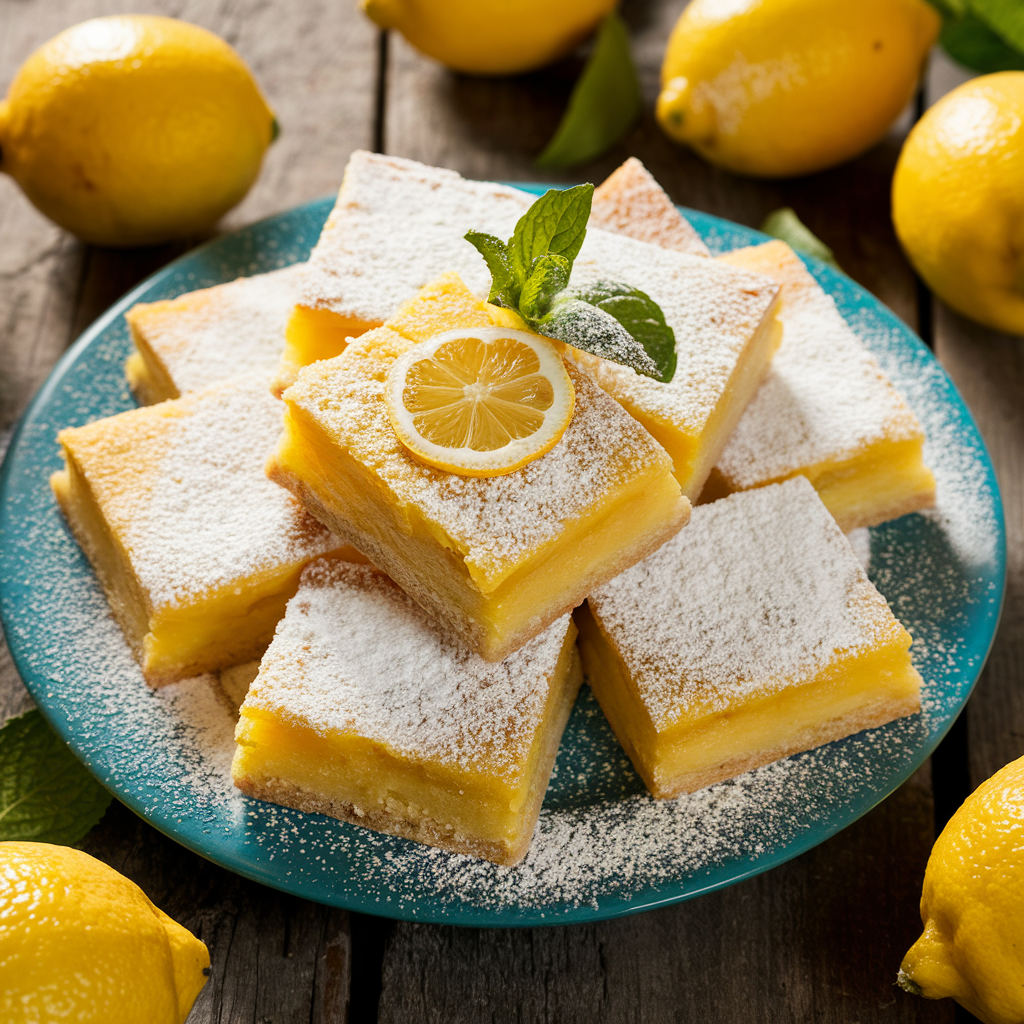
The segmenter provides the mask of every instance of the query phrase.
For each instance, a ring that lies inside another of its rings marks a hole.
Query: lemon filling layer
[[[548,781],[559,741],[582,678],[573,627],[567,616],[502,665],[492,665],[458,650],[392,582],[369,568],[319,562],[311,565],[241,709],[232,776],[246,793],[304,809],[321,811],[364,826],[505,863],[513,863],[525,853]],[[383,680],[373,669],[377,659],[390,663],[390,672]]]
[[[616,734],[654,795],[670,798],[786,756],[917,711],[921,681],[909,656],[911,640],[867,579],[852,550],[807,480],[799,477],[785,483],[742,493],[696,510],[688,530],[590,597],[587,608],[577,612],[581,653],[587,677]]]

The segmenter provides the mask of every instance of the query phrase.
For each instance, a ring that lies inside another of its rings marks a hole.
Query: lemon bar
[[[325,553],[360,558],[304,510],[294,498],[267,480],[262,466],[280,431],[282,404],[268,393],[265,374],[213,386],[177,400],[120,414],[59,433],[66,467],[50,478],[57,500],[104,588],[114,614],[150,685],[157,686],[247,661],[261,656],[307,561]]]
[[[639,159],[630,157],[595,189],[589,225],[656,245],[697,256],[710,257],[710,252],[698,233],[678,211],[669,197]]]
[[[910,660],[911,639],[869,580],[849,544],[807,479],[800,478],[741,493],[695,509],[689,527],[644,561],[592,593],[577,619],[585,674],[608,719],[645,783],[656,797],[672,797],[919,710],[921,680]]]
[[[582,677],[571,616],[564,615],[509,659],[493,665],[470,653],[435,628],[423,611],[388,578],[370,567],[318,560],[309,566],[241,707],[233,769],[234,783],[247,795],[312,812],[321,812],[358,825],[503,864],[519,862],[528,847],[557,752]]]
[[[780,240],[731,252],[718,259],[771,277],[781,285],[783,342],[763,386],[750,403],[722,453],[709,480],[706,499],[803,474],[810,480],[844,531],[876,524],[935,504],[935,479],[923,459],[924,432],[914,414],[839,312],[832,298],[821,288],[793,250]]]
[[[351,157],[337,203],[310,258],[301,297],[290,320],[277,385],[278,393],[293,380],[300,367],[341,352],[349,337],[384,323],[408,296],[444,272],[456,271],[475,294],[487,294],[490,281],[483,259],[462,236],[472,228],[506,238],[536,197],[499,184],[468,181],[454,172],[396,158],[357,152]],[[573,285],[611,279],[642,287],[661,307],[676,336],[678,364],[674,379],[666,385],[586,354],[579,357],[598,380],[668,450],[684,494],[695,500],[738,418],[764,376],[782,334],[774,316],[778,285],[765,277],[727,268],[707,259],[592,228],[588,232],[573,272]]]
[[[563,435],[550,451],[508,475],[485,477],[458,476],[416,460],[400,443],[386,411],[383,382],[394,360],[414,344],[452,328],[487,328],[504,312],[477,299],[454,273],[440,280],[402,308],[390,322],[352,342],[341,356],[306,367],[285,394],[285,432],[268,465],[268,476],[292,490],[316,517],[361,551],[462,642],[489,661],[502,660],[583,600],[589,591],[655,549],[688,521],[689,504],[672,475],[670,459],[658,443],[580,368],[566,363],[575,392],[575,410]]]
[[[135,348],[125,363],[125,371],[134,394],[141,404],[155,404],[259,369],[272,378],[283,349],[285,327],[297,299],[304,263],[184,294],[170,300],[136,304],[125,314]]]

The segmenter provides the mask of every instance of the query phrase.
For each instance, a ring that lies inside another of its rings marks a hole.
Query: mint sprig
[[[574,289],[569,284],[573,264],[585,239],[594,187],[588,183],[564,190],[549,190],[520,218],[508,243],[492,235],[469,230],[464,237],[480,251],[492,276],[489,302],[517,311],[533,330],[584,351],[632,368],[663,383],[671,380],[676,368],[675,337],[659,306],[640,289],[618,282],[601,282]]]
[[[110,795],[95,779],[46,723],[39,711],[32,710],[7,722],[0,731],[0,841],[19,840],[71,845],[82,839],[100,819],[111,799]]]

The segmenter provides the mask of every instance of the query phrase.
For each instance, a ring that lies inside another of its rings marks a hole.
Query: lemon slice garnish
[[[391,366],[385,384],[385,398],[390,418],[400,442],[419,460],[445,471],[468,476],[494,476],[508,474],[546,453],[556,444],[571,420],[574,406],[574,389],[558,351],[548,340],[524,331],[503,328],[455,329],[438,335],[405,351]]]

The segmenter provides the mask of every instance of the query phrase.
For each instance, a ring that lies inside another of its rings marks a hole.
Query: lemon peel
[[[541,67],[565,56],[587,37],[615,6],[615,0],[515,0],[360,0],[363,12],[382,28],[398,30],[416,49],[454,70],[482,75],[516,74]]]
[[[1,842],[0,847],[0,1019],[10,1022],[71,1019],[83,1024],[183,1024],[205,982],[210,960],[206,945],[152,904],[139,887],[109,866],[83,852],[66,847],[27,842]]]
[[[87,242],[113,246],[153,244],[202,232],[243,198],[255,179],[275,131],[275,117],[242,58],[223,39],[195,25],[161,16],[131,15],[92,19],[67,29],[35,51],[20,68],[0,109],[0,169],[12,176],[39,211]]]
[[[1024,140],[1024,72],[1002,72],[974,79],[953,90],[927,111],[908,136],[895,170],[892,192],[894,227],[906,254],[928,286],[953,309],[991,328],[1024,335]]]
[[[855,4],[818,0],[694,0],[685,9],[669,38],[661,73],[662,88],[655,116],[669,137],[686,144],[713,163],[739,173],[768,177],[790,176],[814,172],[850,159],[878,142],[912,97],[926,56],[940,29],[941,18],[925,0],[861,0]]]
[[[897,981],[905,990],[932,999],[952,997],[986,1024],[1017,1024],[1024,1019],[1024,950],[1020,943],[1020,924],[1024,917],[1024,861],[1019,853],[1024,846],[1024,757],[1004,767],[972,793],[949,821],[934,845],[926,870],[920,909],[925,930],[904,957]]]

